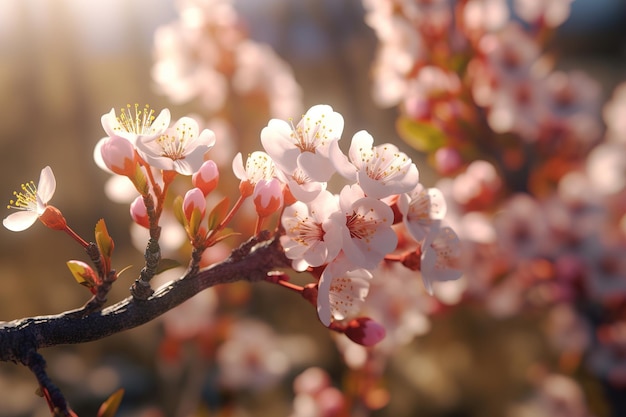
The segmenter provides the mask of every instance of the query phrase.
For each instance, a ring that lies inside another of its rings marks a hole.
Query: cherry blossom
[[[361,187],[367,196],[380,199],[392,195],[410,191],[416,186],[419,180],[419,173],[416,166],[406,154],[398,150],[397,146],[389,143],[376,146],[373,146],[373,138],[367,131],[359,131],[353,136],[349,151],[349,161],[339,148],[335,141],[331,146],[331,159],[335,167],[340,174],[349,180],[356,181]]]
[[[49,206],[47,204],[53,196],[56,188],[56,181],[51,168],[47,166],[41,170],[39,181],[37,185],[32,181],[21,185],[21,192],[14,192],[15,199],[10,201],[7,208],[19,210],[9,215],[3,220],[3,224],[7,229],[17,232],[28,229],[36,220],[42,216]]]
[[[124,108],[120,109],[119,117],[113,108],[109,113],[103,115],[101,119],[102,125],[106,133],[110,136],[118,136],[128,140],[134,145],[139,138],[149,139],[157,137],[164,133],[169,126],[171,117],[169,109],[163,109],[155,119],[155,111],[147,105],[141,109],[138,103],[133,107],[129,104]]]
[[[392,209],[385,203],[377,199],[365,196],[362,189],[357,185],[347,185],[341,191],[339,200],[341,212],[331,214],[331,219],[338,224],[341,224],[342,242],[342,248],[347,258],[357,266],[368,269],[373,269],[389,253],[394,250],[397,244],[398,238],[392,227],[394,217]]]
[[[462,274],[460,262],[461,242],[454,230],[449,227],[441,227],[429,234],[422,246],[421,273],[425,287],[429,294],[433,295],[433,283],[436,281],[444,281],[455,280],[461,277]]]
[[[280,169],[287,173],[293,173],[297,168],[301,168],[309,177],[316,181],[326,182],[334,172],[333,164],[328,160],[329,148],[330,144],[339,140],[343,131],[344,121],[342,116],[327,105],[317,105],[310,108],[295,127],[283,120],[273,118],[261,132],[261,141],[265,150],[269,154]]]
[[[244,168],[243,159],[241,153],[237,153],[234,158],[232,164],[233,171],[236,177],[241,180],[240,189],[245,195],[252,195],[254,188],[258,182],[262,179],[268,180],[274,177],[275,169],[274,162],[266,152],[256,151],[250,154]]]
[[[369,290],[369,285],[372,275],[368,270],[354,266],[346,257],[340,256],[326,266],[320,278],[318,289],[317,308],[319,319],[325,326],[329,326],[332,319],[341,320],[352,317],[358,313],[364,302]]]
[[[136,143],[139,154],[153,167],[169,171],[175,171],[183,175],[191,175],[199,170],[204,161],[204,156],[215,144],[215,134],[210,130],[204,129],[199,133],[198,123],[193,118],[183,117],[177,121],[175,125],[157,137],[141,138]]]
[[[341,227],[331,215],[339,211],[339,204],[336,196],[327,191],[322,191],[319,196],[308,204],[298,201],[286,208],[282,216],[282,224],[285,230],[285,235],[281,237],[281,243],[285,251],[285,255],[292,260],[292,266],[297,271],[302,271],[311,266],[320,266],[333,260],[338,254],[341,248]]]
[[[446,213],[446,204],[445,199],[441,191],[436,188],[424,188],[420,183],[416,188],[410,192],[401,195],[398,201],[398,206],[403,216],[403,220],[406,227],[414,239],[421,242],[428,235],[434,223],[443,219]]]

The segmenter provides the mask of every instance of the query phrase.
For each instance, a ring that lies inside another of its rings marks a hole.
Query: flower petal
[[[38,217],[37,213],[33,211],[18,211],[7,216],[3,221],[3,225],[8,229],[12,231],[17,232],[25,230],[35,223]]]

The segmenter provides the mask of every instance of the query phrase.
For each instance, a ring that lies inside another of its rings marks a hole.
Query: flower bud
[[[278,179],[273,178],[270,180],[261,179],[255,186],[253,194],[253,199],[258,216],[262,218],[267,217],[281,208],[283,203],[283,195],[282,186]]]
[[[344,332],[344,333],[349,339],[358,344],[365,346],[372,346],[378,343],[384,338],[386,333],[384,327],[375,321],[367,317],[360,317],[349,322],[349,323]]]
[[[149,218],[147,213],[147,209],[145,205],[144,198],[141,196],[137,196],[130,206],[130,211],[131,217],[135,223],[146,228],[150,229]]]
[[[198,232],[200,228],[200,224],[205,215],[206,209],[206,203],[205,196],[199,188],[193,188],[186,193],[183,199],[183,213],[188,225],[187,230],[190,236],[195,236]]]
[[[219,171],[215,161],[209,160],[203,163],[197,172],[192,175],[192,181],[193,185],[201,190],[206,197],[210,193],[217,187],[219,179]]]
[[[106,166],[112,171],[117,174],[126,176],[131,178],[135,176],[136,168],[136,162],[135,148],[128,140],[115,136],[111,136],[102,144],[101,151],[102,158]]]

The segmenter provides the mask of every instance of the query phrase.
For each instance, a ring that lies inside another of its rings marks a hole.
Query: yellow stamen
[[[149,108],[149,105],[145,105],[143,109],[139,109],[139,104],[135,103],[134,108],[134,115],[130,104],[127,104],[126,108],[120,109],[120,114],[117,120],[120,126],[120,129],[130,133],[141,135],[149,134],[154,132],[154,128],[152,127],[152,123],[155,119],[154,110]]]
[[[37,207],[37,187],[34,182],[35,181],[31,181],[21,185],[21,192],[14,191],[13,194],[15,199],[10,200],[9,205],[7,205],[7,208],[12,209],[24,210],[29,211],[35,211]]]

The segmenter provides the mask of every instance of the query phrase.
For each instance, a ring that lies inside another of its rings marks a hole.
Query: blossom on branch
[[[16,232],[28,229],[37,219],[42,217],[47,210],[57,210],[53,207],[46,204],[51,200],[56,188],[56,181],[53,173],[50,167],[46,166],[41,172],[38,185],[31,181],[21,185],[22,192],[14,192],[15,199],[10,201],[7,208],[19,210],[7,216],[3,221],[3,225],[8,229]]]
[[[157,137],[143,137],[136,141],[137,149],[142,158],[153,167],[167,171],[175,171],[183,175],[191,175],[200,169],[204,161],[204,156],[215,144],[215,135],[210,129],[204,129],[199,133],[198,123],[191,117],[182,117],[170,128]]]

